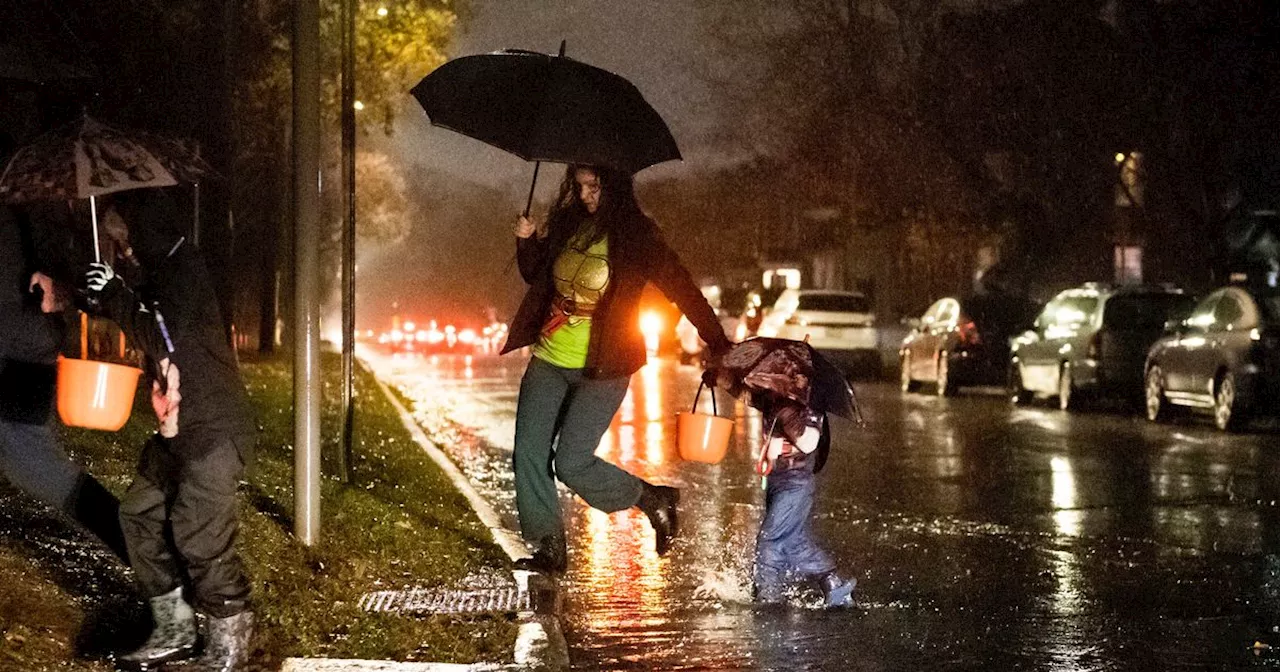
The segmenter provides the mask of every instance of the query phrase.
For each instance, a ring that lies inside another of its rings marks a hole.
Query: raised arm
[[[730,346],[731,342],[725,335],[713,310],[674,251],[669,247],[655,224],[646,218],[638,231],[642,254],[647,265],[649,279],[660,289],[667,298],[673,301],[694,325],[713,357],[717,356]]]

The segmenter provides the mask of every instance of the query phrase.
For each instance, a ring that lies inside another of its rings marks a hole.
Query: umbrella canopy
[[[212,171],[198,155],[181,142],[144,132],[118,130],[85,116],[72,124],[45,135],[17,150],[0,176],[0,201],[10,203],[66,199],[83,199],[131,189],[172,186],[182,182],[193,182]]]
[[[186,143],[141,131],[121,131],[86,117],[43,136],[17,150],[0,176],[0,202],[17,203],[47,200],[90,199],[93,228],[95,260],[101,260],[96,197],[132,189],[173,186],[181,182],[194,182],[213,171]]]
[[[765,395],[770,398],[791,400],[818,411],[861,421],[854,394],[842,371],[807,342],[775,338],[753,338],[734,345],[721,359],[717,366],[717,381],[736,395],[745,393]]]
[[[488,54],[468,56],[449,61],[425,77],[411,92],[424,108],[432,124],[475,138],[528,160],[597,165],[633,173],[657,163],[682,158],[666,123],[630,82],[620,76],[570,58],[519,50],[507,50]]]

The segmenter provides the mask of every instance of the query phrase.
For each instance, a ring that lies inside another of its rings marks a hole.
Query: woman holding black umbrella
[[[677,530],[676,506],[680,495],[675,488],[653,485],[595,456],[594,452],[626,394],[630,376],[646,362],[646,350],[638,325],[640,293],[647,282],[652,282],[688,316],[707,345],[712,359],[730,345],[713,311],[652,220],[642,212],[635,198],[631,174],[609,168],[570,165],[545,224],[541,229],[523,215],[516,226],[518,266],[523,277],[530,286],[513,321],[503,353],[531,345],[533,355],[520,385],[514,454],[517,505],[522,535],[536,546],[534,557],[518,561],[520,568],[553,573],[563,572],[568,563],[564,527],[554,480],[559,479],[594,508],[607,512],[639,507],[654,526],[658,555],[666,553]]]

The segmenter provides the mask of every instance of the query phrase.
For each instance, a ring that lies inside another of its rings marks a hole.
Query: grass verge
[[[508,580],[507,560],[462,496],[414,442],[368,372],[357,372],[357,413],[350,486],[327,476],[322,485],[321,540],[307,548],[293,538],[293,430],[291,365],[277,358],[241,362],[260,430],[256,463],[241,491],[241,551],[255,588],[254,601],[258,626],[254,638],[254,666],[273,669],[290,656],[509,663],[518,625],[505,617],[407,616],[361,612],[356,605],[360,596],[369,591],[416,587],[490,585]],[[23,669],[103,670],[101,656],[121,642],[146,636],[145,612],[137,595],[128,595],[127,571],[83,539],[64,548],[44,538],[77,533],[53,513],[9,492],[0,495],[0,582],[19,582],[33,588],[9,592],[0,602],[0,669],[20,661]],[[119,495],[131,479],[138,448],[154,424],[142,394],[129,425],[118,434],[67,429],[62,434],[69,453]],[[326,475],[340,444],[340,358],[328,354],[324,359],[323,434]],[[113,612],[134,624],[112,630],[96,612]],[[105,582],[83,579],[115,572],[117,578]],[[96,635],[76,631],[87,628],[103,631]]]

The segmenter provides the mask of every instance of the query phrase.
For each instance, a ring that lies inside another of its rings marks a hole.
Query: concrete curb
[[[517,570],[512,573],[520,590],[540,592],[544,597],[537,602],[546,606],[538,612],[522,612],[518,615],[522,621],[514,650],[515,665],[522,669],[553,670],[569,670],[568,650],[559,621],[560,605],[558,590],[553,582],[535,573]],[[466,498],[495,541],[512,561],[529,555],[527,547],[517,534],[503,526],[499,515],[448,456],[431,441],[410,413],[382,380],[374,375],[379,387],[400,416],[401,421],[414,440],[445,473],[453,484]],[[423,672],[429,669],[496,669],[482,666],[423,668]],[[417,668],[388,668],[367,668],[385,670],[417,670]],[[289,672],[302,672],[300,668]]]
[[[560,604],[558,590],[553,582],[535,573],[517,570],[512,575],[520,590],[541,593],[535,603],[542,606],[537,612],[519,612],[520,625],[513,653],[514,666],[508,666],[492,663],[456,664],[345,659],[303,658],[289,658],[284,661],[280,672],[484,672],[514,669],[560,671],[569,669],[568,650],[559,622]],[[402,423],[413,439],[445,473],[453,484],[466,498],[495,541],[512,560],[530,555],[519,535],[501,525],[501,519],[488,501],[483,498],[452,460],[429,439],[413,417],[385,383],[374,375],[380,389],[398,413]]]

